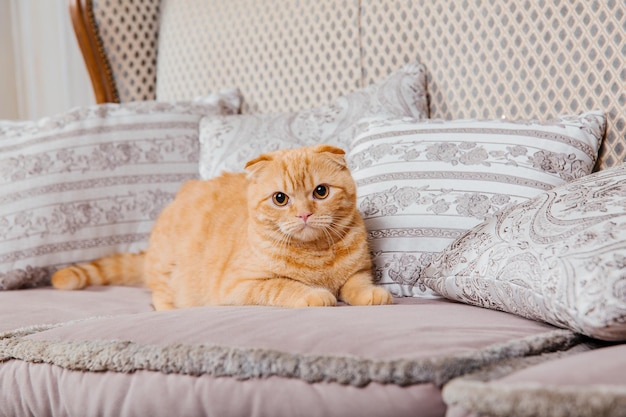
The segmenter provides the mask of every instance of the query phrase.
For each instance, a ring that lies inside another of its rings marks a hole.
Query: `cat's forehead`
[[[284,191],[290,190],[307,189],[315,186],[322,182],[322,178],[326,177],[323,167],[310,160],[302,157],[300,161],[292,159],[279,161],[279,166],[275,173],[275,178]]]
[[[290,193],[296,192],[300,190],[308,192],[317,185],[324,184],[336,185],[344,183],[349,175],[342,165],[325,153],[305,148],[279,151],[271,154],[271,158],[264,158],[256,172],[256,185],[261,187],[267,192],[273,192],[280,191]]]

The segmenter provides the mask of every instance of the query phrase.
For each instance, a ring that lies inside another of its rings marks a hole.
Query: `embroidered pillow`
[[[566,116],[551,122],[476,121],[472,120],[418,122],[411,120],[371,120],[363,122],[362,131],[355,139],[348,159],[358,187],[358,204],[367,225],[378,281],[396,296],[436,296],[420,279],[421,271],[433,260],[433,255],[441,251],[467,230],[512,204],[528,200],[539,193],[590,173],[593,167],[604,130],[605,120],[602,112],[590,112],[577,116]]]
[[[46,284],[52,271],[65,264],[89,260],[116,251],[133,251],[144,249],[155,217],[172,198],[183,181],[196,177],[199,151],[198,126],[200,118],[208,114],[235,113],[239,106],[239,99],[233,91],[220,95],[214,95],[203,101],[181,103],[143,102],[124,104],[107,104],[78,108],[56,116],[28,122],[0,122],[0,291]]]
[[[423,281],[429,287],[448,298],[474,305],[505,311],[529,318],[543,321],[597,338],[612,341],[626,341],[626,164],[611,169],[601,171],[540,194],[531,200],[509,208],[469,231],[436,257],[431,265],[423,272]]]
[[[262,153],[283,149],[325,143],[347,149],[354,136],[357,123],[362,117],[380,116],[401,117],[408,116],[420,119],[429,117],[426,95],[426,72],[422,65],[414,63],[405,66],[382,81],[340,98],[330,105],[291,113],[242,115],[202,119],[200,129],[201,152],[200,173],[202,178],[207,179],[218,175],[224,171],[242,171],[245,163]]]

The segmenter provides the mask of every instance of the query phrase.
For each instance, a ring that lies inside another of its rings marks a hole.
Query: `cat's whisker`
[[[336,237],[332,239],[333,241],[342,239],[341,233],[340,233],[336,230],[336,226],[332,223],[328,223],[330,224],[325,225],[324,229],[325,233],[329,234],[332,233],[332,237]]]
[[[348,229],[352,229],[353,228],[346,225],[341,225],[334,223],[329,224],[329,229],[337,236],[339,240],[343,240],[348,231]]]
[[[281,232],[276,234],[279,236],[272,236],[267,238],[270,239],[272,243],[271,247],[272,251],[272,253],[281,252],[282,252],[282,248],[286,239],[288,239],[288,235],[285,233]]]
[[[329,230],[332,231],[332,229],[328,228],[324,228],[323,231],[327,239],[327,240],[329,247],[332,247],[334,243],[334,241],[329,231]]]
[[[355,226],[339,225],[332,223],[329,227],[328,229],[332,232],[338,237],[338,241],[339,241],[343,240],[348,232],[349,231],[345,229],[356,229],[359,227]],[[347,251],[350,256],[352,252],[351,249],[351,245],[346,245]],[[340,228],[342,230],[336,230]]]
[[[269,265],[270,270],[273,270],[275,260],[280,257],[287,248],[288,244],[289,235],[281,231],[278,233],[278,237],[273,236],[268,238],[271,242],[270,250]]]
[[[280,239],[277,241],[275,241],[274,247],[275,245],[274,255],[276,255],[271,258],[272,264],[277,257],[282,257],[285,252],[287,252],[288,248],[290,244],[291,236],[290,234],[282,234]]]

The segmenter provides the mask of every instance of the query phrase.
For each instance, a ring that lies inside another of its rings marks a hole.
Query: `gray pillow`
[[[207,179],[218,175],[224,171],[242,171],[245,163],[262,153],[283,149],[326,143],[348,150],[356,130],[357,123],[362,117],[380,116],[399,117],[408,116],[420,119],[428,118],[428,109],[426,93],[426,72],[424,67],[416,62],[403,67],[380,82],[339,98],[331,105],[289,113],[241,115],[202,119],[200,129],[201,152],[200,167],[201,178]]]

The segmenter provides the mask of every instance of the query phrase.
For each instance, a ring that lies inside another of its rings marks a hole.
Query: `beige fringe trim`
[[[581,343],[584,338],[568,330],[556,330],[495,345],[464,354],[428,359],[400,359],[374,360],[351,356],[315,355],[305,355],[266,349],[223,346],[191,345],[177,344],[163,346],[157,345],[144,345],[129,341],[68,341],[48,340],[44,341],[25,339],[25,336],[68,324],[34,326],[0,334],[0,361],[17,360],[33,363],[46,363],[77,371],[101,372],[105,371],[122,372],[149,371],[199,376],[230,377],[239,379],[264,378],[273,376],[300,379],[310,383],[330,382],[361,387],[372,382],[404,386],[425,383],[432,383],[440,387],[452,379],[511,358],[533,356],[548,352],[565,350]]]
[[[473,381],[460,379],[449,382],[444,388],[443,394],[444,400],[449,406],[453,405],[473,414],[487,417],[624,417],[626,408],[626,386],[592,385],[577,387],[566,387],[527,383],[521,384]]]
[[[529,357],[505,360],[495,366],[489,366],[476,373],[454,379],[446,384],[442,393],[444,401],[448,406],[456,408],[458,412],[483,417],[624,417],[626,408],[626,386],[610,385],[558,386],[536,383],[528,383],[500,382],[499,379],[516,371],[545,362],[602,346],[589,341],[575,346],[567,351],[556,352]]]

